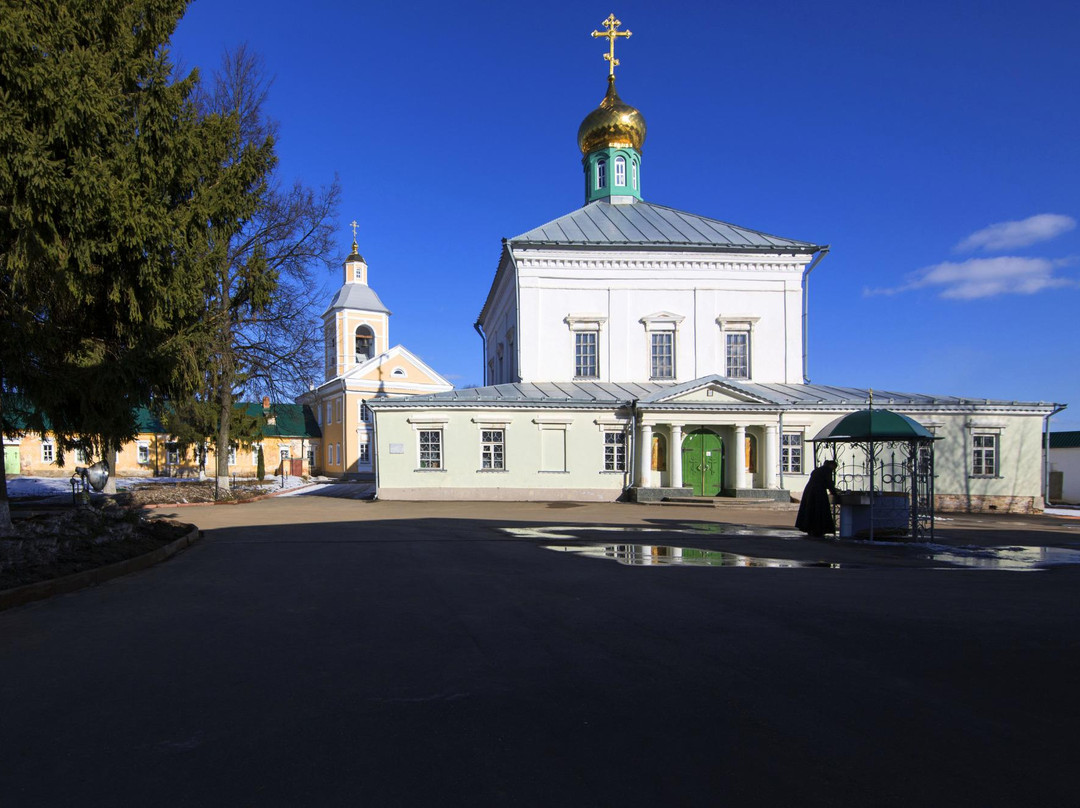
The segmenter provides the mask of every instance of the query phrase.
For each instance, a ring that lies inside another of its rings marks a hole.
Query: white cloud
[[[1017,248],[1052,239],[1075,228],[1078,222],[1070,216],[1058,214],[1038,214],[1023,220],[997,223],[971,234],[956,246],[956,251],[969,251],[981,249],[985,251],[993,251]]]
[[[898,287],[886,289],[864,290],[865,295],[890,295],[925,288],[937,289],[941,298],[966,300],[990,297],[1005,294],[1034,294],[1048,289],[1068,287],[1080,289],[1080,281],[1053,275],[1055,268],[1073,263],[1070,259],[1050,259],[1003,256],[1003,257],[970,259],[962,262],[945,262],[922,269],[910,275],[907,283]]]

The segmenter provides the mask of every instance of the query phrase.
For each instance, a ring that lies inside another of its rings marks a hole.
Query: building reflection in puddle
[[[840,568],[844,565],[816,561],[812,562],[770,558],[760,558],[727,552],[680,547],[638,544],[599,544],[595,545],[543,545],[544,549],[572,553],[587,557],[614,560],[621,564],[636,566],[673,565],[724,567],[814,568]]]
[[[954,547],[930,545],[930,552],[926,557],[934,561],[943,561],[960,568],[1004,570],[1011,571],[1031,571],[1044,569],[1055,566],[1080,564],[1080,550],[1044,546]]]

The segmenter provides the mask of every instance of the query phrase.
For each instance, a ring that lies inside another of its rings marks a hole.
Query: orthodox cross
[[[614,51],[615,41],[616,37],[629,37],[633,34],[630,30],[622,31],[617,31],[618,27],[622,24],[612,13],[602,24],[607,30],[603,32],[596,30],[592,32],[592,37],[607,37],[609,40],[609,52],[604,55],[604,59],[609,61],[609,77],[614,79],[614,68],[619,64],[619,60],[615,58]]]
[[[353,233],[353,251],[356,252],[357,248],[357,244],[356,237],[358,224],[356,220],[354,220],[350,223]]]

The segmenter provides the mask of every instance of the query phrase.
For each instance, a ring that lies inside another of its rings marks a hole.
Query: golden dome
[[[600,148],[611,147],[631,147],[640,152],[646,136],[646,123],[639,110],[621,101],[615,88],[614,77],[609,77],[609,84],[607,92],[601,104],[586,116],[578,130],[578,145],[584,155]]]

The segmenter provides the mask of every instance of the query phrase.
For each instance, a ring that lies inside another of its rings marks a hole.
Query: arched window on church
[[[614,182],[615,186],[620,187],[625,187],[626,183],[626,161],[624,157],[619,156],[614,159],[614,173],[615,171]]]
[[[638,164],[636,160],[631,160],[632,180],[632,186],[634,190],[638,190]]]
[[[606,160],[599,160],[596,165],[596,189],[599,190],[606,187]]]
[[[369,326],[361,325],[356,330],[355,346],[356,360],[358,364],[371,358],[374,354],[374,335],[372,330]]]
[[[661,434],[653,434],[652,438],[651,457],[651,469],[654,471],[667,471],[667,440],[665,436]]]

